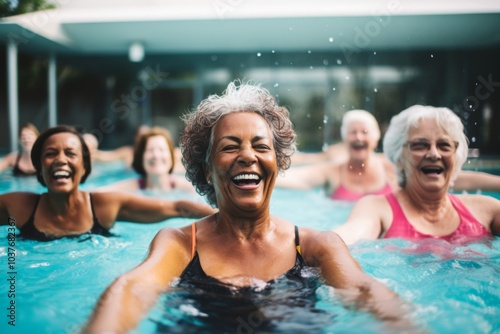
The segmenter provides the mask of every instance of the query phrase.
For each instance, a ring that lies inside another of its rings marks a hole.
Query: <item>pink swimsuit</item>
[[[418,231],[410,224],[394,194],[388,194],[386,197],[390,205],[393,212],[393,220],[391,226],[383,238],[400,238],[418,240],[429,238],[443,239],[449,242],[457,242],[467,240],[465,239],[477,238],[485,236],[491,236],[491,234],[471,213],[457,197],[451,194],[448,195],[455,209],[460,217],[460,224],[454,232],[444,236],[434,236],[422,233]]]
[[[380,195],[386,195],[392,193],[393,191],[390,185],[386,184],[383,188],[375,192],[371,193],[363,193],[353,192],[344,187],[341,183],[338,188],[331,194],[330,198],[336,200],[352,201],[356,201],[363,197],[363,196],[371,194]]]

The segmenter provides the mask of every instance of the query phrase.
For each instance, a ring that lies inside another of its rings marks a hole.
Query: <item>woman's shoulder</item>
[[[332,245],[338,243],[343,243],[341,237],[336,233],[332,231],[319,230],[314,228],[304,227],[300,226],[299,231],[300,243],[302,248],[314,245]]]
[[[202,229],[204,218],[200,221],[191,223],[192,224],[181,227],[165,227],[160,230],[152,241],[152,247],[159,248],[166,252],[166,251],[170,252],[174,250],[180,255],[191,256],[192,251],[196,249],[196,234],[198,230]]]
[[[500,200],[488,195],[478,194],[449,194],[459,200],[461,203],[471,210],[475,212],[480,212],[486,210],[490,208],[492,209],[499,210],[500,208]]]
[[[35,193],[27,192],[13,192],[0,195],[0,211],[4,211],[6,213],[12,218],[16,220],[16,225],[21,226],[27,221],[29,217],[32,213],[36,206],[41,196],[41,195]],[[3,220],[0,224],[4,224]]]
[[[36,193],[30,192],[9,192],[11,193],[7,193],[0,195],[0,197],[3,201],[7,201],[11,202],[16,203],[25,207],[39,198],[41,195]]]

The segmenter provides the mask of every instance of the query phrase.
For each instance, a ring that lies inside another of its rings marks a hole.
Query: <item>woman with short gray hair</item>
[[[414,240],[429,238],[437,238],[459,243],[493,235],[500,235],[500,201],[490,196],[478,195],[454,195],[449,192],[451,186],[467,157],[467,141],[460,118],[447,108],[437,108],[429,106],[412,106],[393,117],[384,138],[384,152],[396,166],[400,188],[392,194],[366,197],[356,203],[348,218],[347,222],[334,230],[349,244],[364,239],[391,238],[402,238]]]

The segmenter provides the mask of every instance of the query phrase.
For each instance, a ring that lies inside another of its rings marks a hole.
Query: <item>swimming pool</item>
[[[149,243],[159,229],[166,226],[182,226],[193,221],[179,218],[157,224],[145,225],[118,222],[112,230],[114,237],[89,236],[76,240],[62,239],[47,243],[19,240],[15,240],[16,257],[10,256],[6,240],[8,227],[0,225],[0,238],[5,241],[0,245],[0,253],[2,276],[0,306],[3,311],[0,324],[0,333],[78,333],[104,289],[119,275],[136,266],[145,256]],[[500,333],[500,237],[489,241],[457,247],[440,240],[428,240],[420,243],[391,239],[357,243],[350,251],[367,273],[383,282],[414,306],[412,313],[417,323],[435,333]],[[386,330],[368,314],[342,307],[332,289],[322,285],[314,291],[315,301],[313,306],[296,308],[280,305],[281,301],[292,298],[281,291],[274,295],[266,296],[267,310],[284,321],[278,323],[275,332],[298,333],[382,333]],[[342,223],[352,207],[351,203],[329,200],[319,191],[294,191],[275,189],[271,207],[272,213],[288,219],[300,226],[308,226],[320,229],[329,229]],[[167,326],[169,333],[191,333],[194,327],[176,325],[175,319],[191,319],[193,323],[202,315],[185,300],[182,293],[175,290],[163,297],[139,327],[136,333],[155,333],[158,323]],[[131,177],[135,174],[118,164],[98,165],[82,188],[88,190],[111,181]],[[4,174],[0,174],[0,193],[17,190],[34,190],[42,193],[44,189],[33,179],[12,179]],[[252,317],[241,319],[233,333],[261,333],[260,321]],[[11,300],[15,301],[15,327],[8,324]]]

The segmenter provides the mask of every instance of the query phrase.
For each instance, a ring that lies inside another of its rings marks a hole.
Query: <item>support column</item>
[[[17,44],[13,40],[9,40],[7,47],[7,56],[8,78],[8,109],[9,117],[10,139],[10,146],[12,152],[18,150],[18,140],[19,120],[18,95],[18,88],[17,53],[18,53]]]
[[[48,95],[48,126],[51,127],[57,125],[57,67],[55,54],[51,53],[49,57],[48,70],[48,90],[49,88]]]

